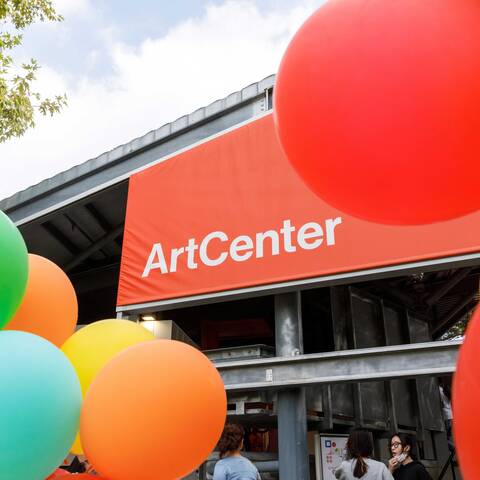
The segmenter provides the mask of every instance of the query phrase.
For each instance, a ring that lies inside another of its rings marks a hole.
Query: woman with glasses
[[[371,458],[373,454],[373,439],[370,432],[362,429],[355,429],[350,434],[347,443],[347,460],[342,462],[341,464],[334,472],[335,477],[340,480],[354,480],[358,479],[367,480],[393,480],[392,476],[389,472],[387,468],[383,463],[376,461]]]
[[[392,457],[389,462],[389,469],[392,473],[395,480],[433,480],[421,462],[417,461],[416,452],[416,448],[417,446],[416,439],[413,435],[400,433],[394,433],[390,439],[390,446]]]

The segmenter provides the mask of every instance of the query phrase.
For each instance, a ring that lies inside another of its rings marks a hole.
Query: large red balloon
[[[470,321],[464,343],[461,348],[454,379],[453,392],[453,417],[455,442],[457,454],[459,458],[463,479],[468,480],[476,480],[480,478],[480,467],[477,444],[480,430],[480,416],[478,412],[480,400],[480,308],[478,308]]]
[[[480,1],[470,0],[329,0],[301,27],[286,51],[277,76],[274,98],[274,112],[278,134],[286,155],[308,186],[328,203],[353,216],[372,221],[391,224],[422,224],[451,219],[479,209],[478,180],[480,176],[480,80]]]

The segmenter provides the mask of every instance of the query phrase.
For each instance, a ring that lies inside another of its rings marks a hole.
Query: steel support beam
[[[291,388],[279,391],[277,397],[278,430],[279,434],[279,466],[280,480],[309,480],[309,462],[307,442],[307,423],[305,389],[301,388]],[[288,360],[294,358],[303,352],[300,291],[275,296],[275,322],[276,352],[279,357]]]
[[[216,365],[223,379],[227,391],[231,392],[252,390],[298,388],[304,386],[352,382],[375,381],[448,375],[454,372],[459,348],[461,341],[442,341],[434,342],[351,350],[266,359],[228,362],[223,362]]]
[[[445,316],[441,318],[435,326],[433,330],[433,337],[436,337],[449,327],[456,322],[456,318],[462,311],[468,307],[472,307],[477,304],[478,300],[478,293],[474,293],[474,294],[464,298],[453,307]]]
[[[398,288],[393,288],[386,285],[386,282],[380,283],[381,282],[376,282],[375,286],[381,290],[381,291],[392,299],[397,301],[402,305],[408,308],[413,309],[418,306],[418,302],[416,298],[404,292]]]
[[[453,288],[461,281],[469,275],[473,268],[465,268],[463,269],[459,269],[451,278],[438,288],[431,294],[425,299],[425,303],[430,307],[432,307]]]
[[[77,230],[86,238],[89,243],[93,243],[94,241],[92,237],[79,223],[79,222],[74,219],[71,214],[67,213],[64,213],[65,218],[68,220],[72,228],[72,230]],[[100,250],[105,257],[108,258],[109,254],[101,249]]]
[[[103,247],[110,242],[114,240],[123,232],[123,224],[116,227],[112,230],[96,241],[89,247],[85,250],[80,253],[73,259],[63,267],[63,271],[67,272],[73,269],[73,268],[81,263]]]
[[[82,250],[75,244],[64,234],[51,222],[46,222],[40,225],[45,230],[58,242],[67,250],[74,255],[78,255]]]
[[[112,226],[93,204],[94,203],[88,203],[84,205],[86,209],[95,220],[98,224],[106,233],[112,230]],[[122,247],[122,242],[116,237],[115,241],[120,248]]]

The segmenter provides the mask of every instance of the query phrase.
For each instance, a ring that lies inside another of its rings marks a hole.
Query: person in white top
[[[442,415],[445,423],[446,429],[447,439],[450,451],[454,451],[454,445],[452,435],[452,424],[453,418],[451,400],[451,390],[450,386],[449,379],[441,379],[439,387],[442,410]]]
[[[453,418],[451,403],[450,397],[451,399],[450,389],[448,385],[441,385],[439,386],[443,417],[446,422],[451,421]]]
[[[350,434],[347,443],[347,460],[343,461],[334,473],[335,477],[339,480],[354,480],[358,479],[367,480],[393,480],[392,476],[385,464],[371,459],[373,452],[373,439],[371,433],[365,430],[359,429],[355,429]]]

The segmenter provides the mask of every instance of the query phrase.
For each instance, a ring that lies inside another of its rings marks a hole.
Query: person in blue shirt
[[[243,427],[237,424],[226,424],[218,445],[220,455],[220,459],[215,466],[213,480],[261,480],[260,474],[255,466],[246,458],[241,455],[241,451],[243,447],[245,433]]]

